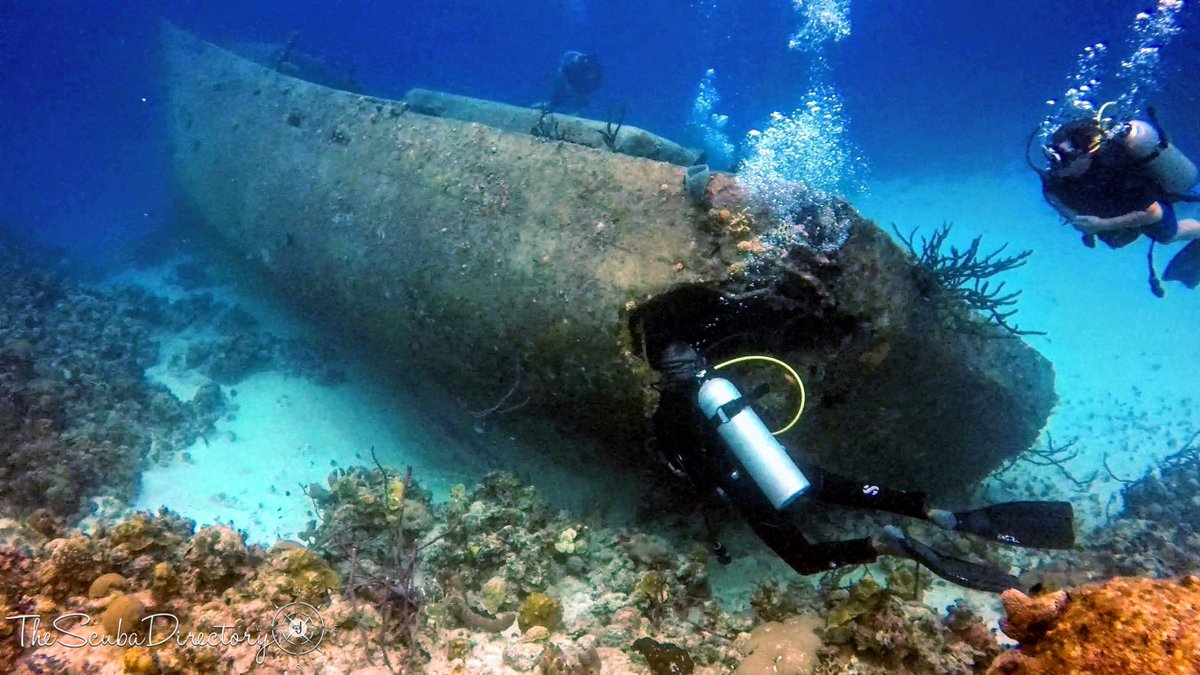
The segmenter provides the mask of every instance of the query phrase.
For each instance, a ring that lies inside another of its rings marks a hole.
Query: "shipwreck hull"
[[[753,349],[796,364],[809,388],[810,407],[798,429],[782,440],[806,459],[941,493],[970,484],[1031,445],[1053,406],[1053,371],[1048,362],[1021,341],[950,333],[941,328],[908,259],[881,231],[840,201],[823,207],[852,233],[843,249],[830,259],[795,257],[778,269],[759,270],[753,293],[738,244],[755,238],[754,228],[735,227],[741,196],[729,176],[714,175],[703,207],[686,195],[684,167],[413,111],[403,103],[336,91],[280,74],[168,27],[165,53],[170,132],[180,190],[209,227],[261,267],[303,308],[362,340],[383,358],[443,383],[475,408],[488,408],[516,385],[511,402],[529,401],[509,418],[533,415],[555,421],[565,434],[602,439],[617,457],[638,455],[655,376],[646,360],[675,336],[712,346],[713,358]]]

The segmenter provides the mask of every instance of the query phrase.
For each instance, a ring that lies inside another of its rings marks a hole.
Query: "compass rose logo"
[[[311,605],[301,602],[292,602],[279,608],[274,617],[272,635],[275,644],[282,652],[295,656],[302,656],[317,649],[325,633],[325,625],[318,611]]]

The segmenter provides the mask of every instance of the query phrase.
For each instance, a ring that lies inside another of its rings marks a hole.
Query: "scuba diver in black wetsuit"
[[[888,526],[878,537],[811,543],[790,520],[786,508],[802,495],[843,506],[881,510],[929,521],[941,527],[980,535],[1015,545],[1044,548],[1070,548],[1074,546],[1073,509],[1067,502],[1012,502],[960,513],[928,509],[923,493],[900,491],[839,476],[812,466],[798,467],[750,407],[757,396],[742,397],[729,381],[711,376],[696,351],[684,342],[672,342],[664,351],[659,368],[662,374],[660,403],[653,416],[654,448],[675,474],[686,478],[705,497],[721,497],[733,503],[758,537],[800,574],[819,573],[841,565],[872,563],[878,555],[898,555],[919,561],[940,577],[965,587],[996,593],[1019,585],[1016,578],[992,566],[951,558],[908,536],[895,526]],[[709,527],[714,552],[722,563],[728,562],[728,555]]]
[[[602,67],[599,59],[595,55],[574,51],[568,51],[562,55],[554,81],[551,97],[547,106],[549,111],[574,110],[581,110],[587,107],[589,96],[600,86],[602,78]]]
[[[1153,245],[1189,241],[1166,267],[1161,279],[1180,282],[1191,289],[1200,285],[1200,224],[1197,204],[1200,200],[1200,171],[1170,140],[1157,122],[1153,108],[1147,109],[1147,119],[1117,123],[1102,117],[1103,106],[1097,116],[1072,120],[1054,130],[1043,150],[1049,164],[1045,169],[1028,162],[1041,178],[1044,198],[1081,234],[1086,245],[1094,248],[1097,237],[1110,248],[1121,248],[1144,235],[1152,240],[1148,258],[1150,288],[1157,297],[1165,295],[1153,264]]]

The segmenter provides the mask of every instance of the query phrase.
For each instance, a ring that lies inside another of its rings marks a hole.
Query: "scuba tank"
[[[1126,146],[1137,159],[1147,165],[1164,191],[1170,194],[1179,195],[1186,193],[1196,184],[1200,175],[1194,163],[1165,137],[1151,113],[1151,121],[1134,120],[1128,123],[1128,131],[1124,139]]]
[[[706,418],[716,425],[718,433],[776,509],[783,509],[806,491],[811,484],[791,460],[783,446],[779,443],[731,382],[722,378],[711,378],[704,381],[699,390],[698,403]]]

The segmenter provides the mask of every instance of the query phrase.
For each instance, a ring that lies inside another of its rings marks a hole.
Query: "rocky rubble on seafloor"
[[[867,578],[848,585],[831,576],[815,588],[798,580],[787,587],[763,585],[750,612],[727,612],[713,598],[704,546],[636,530],[617,530],[551,510],[533,491],[509,474],[491,474],[472,489],[457,485],[445,503],[435,503],[414,478],[378,466],[335,470],[325,483],[306,487],[317,514],[300,541],[282,541],[269,548],[246,544],[244,535],[227,526],[197,527],[175,513],[139,514],[96,527],[88,536],[57,523],[0,522],[0,608],[9,616],[40,616],[45,621],[74,612],[91,617],[91,625],[73,628],[100,638],[162,636],[175,625],[180,635],[226,624],[257,636],[277,625],[279,608],[303,601],[318,615],[320,650],[293,656],[279,637],[235,645],[125,644],[73,649],[63,643],[28,646],[31,627],[10,621],[0,627],[0,669],[23,673],[100,671],[148,673],[334,671],[352,673],[404,672],[581,674],[588,673],[971,673],[998,650],[992,632],[965,604],[942,616],[917,599],[927,582],[908,565],[893,565],[879,584]]]

